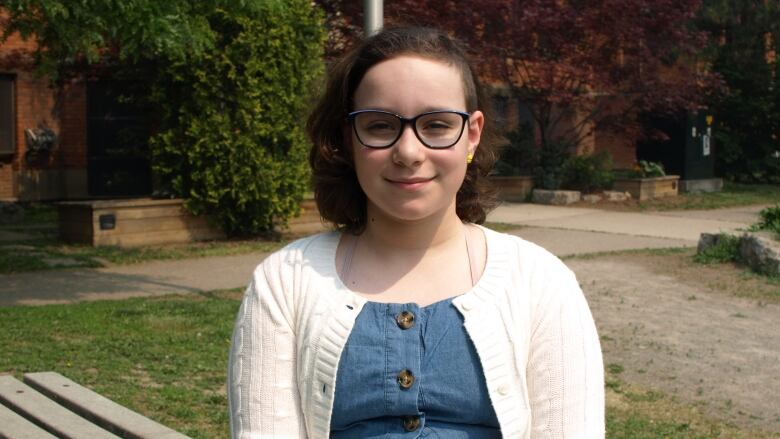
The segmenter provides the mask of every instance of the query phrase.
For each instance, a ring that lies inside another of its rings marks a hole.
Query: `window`
[[[14,111],[15,107],[14,102],[14,76],[0,75],[0,155],[10,155],[14,153],[16,149],[15,144],[15,118]]]

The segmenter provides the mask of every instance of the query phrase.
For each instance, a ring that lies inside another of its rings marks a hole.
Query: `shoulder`
[[[531,309],[539,311],[542,303],[577,301],[582,294],[576,275],[556,256],[541,246],[516,236],[485,229],[489,255],[488,260],[491,276],[501,280],[497,283],[504,286],[502,290],[512,298],[529,305]]]
[[[306,265],[314,265],[320,267],[326,267],[332,263],[338,243],[339,237],[338,233],[334,232],[325,232],[299,239],[289,243],[282,248],[268,255],[255,269],[255,273],[282,270],[282,271],[292,269]]]
[[[255,269],[245,295],[245,299],[265,303],[270,307],[277,310],[292,323],[296,300],[301,297],[301,293],[307,291],[307,287],[324,279],[332,278],[332,274],[335,270],[333,262],[333,258],[338,241],[338,233],[321,233],[294,241],[267,256]]]
[[[526,240],[518,236],[494,231],[483,227],[487,243],[489,255],[495,258],[506,259],[510,269],[517,269],[528,275],[533,274],[537,276],[573,276],[571,270],[556,256],[544,248],[532,242]]]

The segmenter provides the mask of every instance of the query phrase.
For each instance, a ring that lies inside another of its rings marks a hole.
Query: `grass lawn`
[[[0,319],[3,329],[0,333],[0,346],[4,347],[0,360],[0,374],[12,373],[20,379],[23,372],[55,371],[149,417],[195,438],[219,438],[228,436],[227,400],[225,390],[227,352],[234,319],[238,309],[241,291],[230,291],[210,294],[92,302],[69,305],[0,308]]]
[[[648,200],[644,201],[634,200],[619,203],[603,201],[596,204],[582,202],[576,204],[581,207],[593,207],[623,211],[642,211],[646,210],[653,211],[701,209],[711,209],[760,204],[774,204],[780,202],[780,186],[772,185],[750,185],[728,182],[724,182],[724,187],[721,192],[709,193],[683,193],[676,197],[668,197]]]
[[[72,245],[59,242],[57,238],[57,212],[55,206],[39,204],[28,206],[25,210],[23,217],[6,219],[0,222],[0,236],[5,233],[6,237],[0,243],[0,274],[78,267],[99,267],[111,264],[130,264],[156,260],[168,260],[214,256],[221,256],[259,252],[271,252],[281,247],[295,236],[287,236],[280,240],[258,239],[211,241],[185,244],[150,246],[134,248],[122,248],[114,246],[95,247],[84,245]]]
[[[739,438],[750,439],[777,438],[776,434],[752,430],[741,430],[725,423],[704,417],[695,406],[682,404],[664,393],[628,384],[620,379],[621,365],[611,364],[606,366],[605,375],[606,387],[605,391],[606,407],[607,438],[634,439],[688,438],[692,439],[723,438]]]
[[[0,319],[3,323],[0,340],[4,355],[0,356],[0,374],[13,374],[20,378],[23,372],[55,371],[149,417],[195,438],[227,438],[229,425],[225,387],[227,353],[234,319],[243,292],[232,290],[199,295],[92,302],[71,305],[27,306],[0,308]],[[620,380],[620,365],[608,365],[606,382],[607,400],[607,425],[609,438],[701,438],[718,437],[751,438],[772,437],[759,432],[743,431],[704,417],[692,406],[682,405],[662,393],[629,385]]]

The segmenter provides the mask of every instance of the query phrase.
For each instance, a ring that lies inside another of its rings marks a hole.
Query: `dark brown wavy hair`
[[[308,120],[307,131],[313,145],[309,155],[315,199],[322,218],[332,223],[340,230],[358,234],[364,230],[367,218],[365,194],[359,184],[354,167],[349,141],[345,138],[350,132],[346,117],[354,108],[353,100],[354,94],[366,72],[373,66],[385,60],[404,55],[413,55],[446,63],[459,70],[462,78],[468,112],[480,111],[489,112],[483,92],[464,49],[453,39],[439,30],[419,27],[399,27],[385,29],[364,41],[331,66],[325,91],[314,108]],[[496,138],[491,128],[490,119],[486,114],[480,145],[467,169],[465,179],[456,196],[456,213],[463,222],[484,223],[488,211],[496,204],[493,190],[486,178],[496,160]]]

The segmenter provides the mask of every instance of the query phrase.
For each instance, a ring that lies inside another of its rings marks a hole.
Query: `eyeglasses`
[[[454,145],[460,140],[470,113],[451,110],[441,110],[422,113],[412,118],[406,118],[390,112],[379,110],[360,110],[349,113],[347,116],[359,141],[366,147],[379,149],[391,147],[401,136],[406,124],[410,124],[416,136],[422,144],[429,148],[436,149],[445,149]]]

